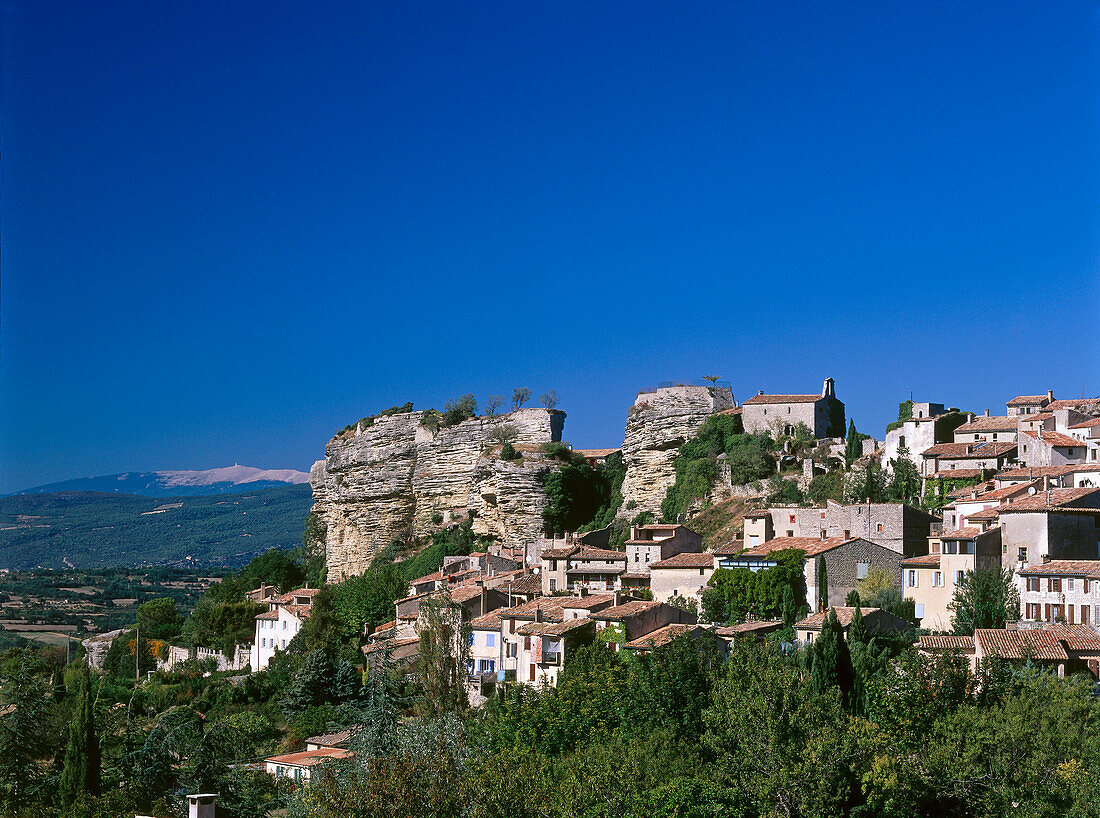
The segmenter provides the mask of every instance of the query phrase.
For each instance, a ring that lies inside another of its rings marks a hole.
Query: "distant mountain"
[[[259,553],[274,548],[291,548],[300,544],[305,520],[312,501],[310,486],[279,484],[275,487],[263,487],[262,481],[246,484],[231,494],[208,496],[143,497],[132,494],[93,492],[65,492],[26,494],[0,498],[0,568],[96,568],[157,565],[213,568],[238,567]]]
[[[235,465],[227,467],[196,471],[162,471],[129,473],[73,479],[14,492],[11,496],[65,492],[100,492],[136,495],[147,497],[177,497],[215,495],[251,491],[283,485],[308,483],[309,473],[289,469],[271,470]]]

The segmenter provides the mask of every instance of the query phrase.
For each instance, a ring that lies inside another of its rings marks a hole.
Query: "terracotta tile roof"
[[[395,605],[396,605],[416,599],[421,598],[425,598],[429,596],[435,592],[428,591],[415,594],[399,599],[395,600]]]
[[[747,512],[744,514],[744,518],[766,518],[770,516],[769,510],[765,509],[760,509]]]
[[[390,630],[396,626],[396,620],[391,620],[387,622],[377,626],[373,632],[375,634]]]
[[[954,433],[995,432],[1005,431],[1014,433],[1017,429],[1017,418],[1006,416],[993,416],[991,417],[977,417],[972,421],[956,428]]]
[[[419,643],[419,637],[409,637],[399,639],[375,641],[363,646],[360,651],[365,655],[369,655],[382,649],[387,646],[393,649],[404,647]]]
[[[794,624],[794,628],[805,630],[816,630],[821,628],[828,617],[829,611],[824,611],[813,614]],[[837,619],[842,627],[846,628],[850,625],[856,611],[856,607],[846,607],[838,606],[829,609],[836,612]],[[865,619],[870,613],[879,611],[879,608],[868,607],[861,609],[861,614]]]
[[[442,581],[443,577],[441,572],[437,571],[437,572],[414,579],[410,581],[409,585],[417,585],[431,581]]]
[[[1066,576],[1085,577],[1100,580],[1100,560],[1051,560],[1050,562],[1028,566],[1017,573],[1022,576]]]
[[[543,559],[563,559],[569,557],[581,549],[579,546],[565,546],[563,547],[556,547],[543,550],[539,556]]]
[[[541,593],[542,589],[542,583],[540,574],[531,573],[522,575],[499,587],[500,591],[524,594]]]
[[[720,546],[712,552],[715,556],[735,556],[741,553],[746,548],[741,540],[734,540]]]
[[[1008,513],[1034,511],[1078,511],[1095,512],[1100,511],[1100,489],[1092,487],[1053,489],[1038,492],[1034,495],[1023,497],[1010,504],[1001,507],[1001,514]]]
[[[1052,412],[1055,410],[1066,409],[1079,409],[1091,410],[1100,405],[1100,397],[1095,397],[1091,398],[1085,398],[1056,400],[1049,404],[1045,409]]]
[[[972,636],[948,635],[925,635],[918,638],[918,650],[938,652],[956,651],[966,653],[973,653],[975,649],[974,640]]]
[[[940,554],[926,554],[903,559],[899,562],[902,567],[917,568],[939,568],[940,564]]]
[[[962,540],[975,539],[983,533],[978,527],[967,527],[965,528],[943,532],[939,535],[941,539],[957,539]]]
[[[1001,457],[1017,449],[1016,443],[1009,441],[980,441],[969,443],[947,443],[937,444],[925,450],[922,454],[925,459],[934,457],[947,460],[980,459],[991,457]]]
[[[1040,434],[1038,431],[1022,431],[1023,434],[1034,440],[1038,440],[1051,446],[1060,448],[1069,447],[1079,448],[1087,445],[1082,441],[1077,439],[1055,431],[1044,431]]]
[[[1072,425],[1068,428],[1075,429],[1082,429],[1100,426],[1100,417],[1096,417]]]
[[[1036,487],[1040,484],[1038,480],[1015,484],[979,494],[975,501],[977,502],[994,501],[999,501],[1025,494],[1030,487]],[[966,498],[958,498],[965,503]]]
[[[1100,635],[1089,626],[1084,624],[1044,623],[1043,627],[1065,643],[1068,649],[1075,652],[1100,653]]]
[[[1014,480],[1025,479],[1029,480],[1044,476],[1061,476],[1075,470],[1078,466],[1067,465],[1061,466],[1024,467],[1002,470],[995,475],[995,480]]]
[[[319,749],[274,756],[265,759],[266,762],[283,766],[311,767],[328,760],[350,758],[353,754],[344,748],[325,747]]]
[[[975,645],[981,649],[982,654],[995,656],[1007,659],[1067,660],[1069,657],[1056,635],[1048,630],[1021,630],[977,629],[974,635]]]
[[[620,452],[621,448],[599,448],[597,449],[573,449],[574,452],[586,458],[598,458],[607,457],[612,454]]]
[[[592,614],[593,619],[610,620],[621,619],[638,614],[663,604],[655,601],[639,600],[631,600],[616,606],[613,606]]]
[[[715,630],[716,634],[720,636],[732,636],[762,632],[767,632],[781,628],[783,624],[781,620],[764,620],[762,621],[749,621],[728,626],[720,627]]]
[[[278,620],[279,614],[277,610],[272,610],[256,615],[254,618],[258,620]]]
[[[431,594],[431,598],[443,600],[449,597],[452,602],[459,604],[478,598],[482,592],[482,586],[478,585],[457,585],[448,589],[441,589],[436,591]]]
[[[502,619],[515,619],[534,620],[537,611],[541,611],[544,621],[561,621],[564,617],[563,608],[578,609],[589,609],[614,601],[614,594],[595,594],[585,597],[541,597],[517,606],[498,611]]]
[[[630,641],[624,644],[624,648],[635,650],[639,649],[646,650],[660,647],[669,643],[677,637],[699,630],[699,626],[691,624],[669,624],[648,634]]]
[[[543,621],[539,622],[531,621],[517,627],[515,633],[523,635],[562,636],[572,631],[588,627],[594,627],[594,621],[588,618],[578,618],[576,619],[569,619],[558,622]]]
[[[469,626],[474,629],[478,629],[499,630],[502,619],[502,614],[511,609],[498,609],[474,618],[470,620]]]
[[[1048,396],[1044,394],[1042,395],[1025,395],[1017,396],[1007,402],[1006,406],[1021,406],[1045,404],[1048,400]]]
[[[311,600],[313,596],[319,593],[321,589],[313,588],[302,588],[297,590],[289,592],[280,596],[269,599],[268,602],[275,604],[284,605],[293,603],[296,597],[308,596]]]
[[[946,496],[956,499],[962,499],[971,496],[974,491],[981,493],[993,489],[996,484],[990,480],[970,486],[963,486],[948,492]],[[962,472],[969,472],[973,470],[955,470],[939,473],[948,476]],[[981,470],[974,470],[974,477],[979,475]]]
[[[858,538],[829,537],[824,539],[811,537],[776,537],[741,553],[741,557],[755,557],[766,556],[776,551],[791,549],[797,549],[803,551],[808,557],[818,555],[841,546]]]
[[[997,519],[1000,513],[1000,506],[995,506],[983,510],[966,514],[967,521],[991,521]]]
[[[650,570],[659,569],[699,568],[714,567],[714,555],[709,552],[695,553],[686,552],[677,554],[665,559],[650,563]]]
[[[621,579],[642,580],[647,580],[651,577],[649,573],[640,571],[636,572],[630,571],[626,571],[619,575]]]
[[[586,567],[580,567],[570,568],[566,570],[566,575],[588,575],[592,574],[611,575],[617,575],[623,572],[625,566],[621,565],[590,565]]]
[[[687,528],[679,523],[674,524],[656,523],[649,523],[635,527],[641,530],[654,530],[658,531],[663,530],[672,530],[680,528]]]
[[[306,744],[315,744],[327,747],[335,747],[349,740],[351,736],[351,730],[344,730],[335,733],[325,734],[310,737],[306,739]]]
[[[283,605],[282,608],[300,619],[304,619],[309,617],[311,613],[312,607],[308,605]]]
[[[579,552],[573,558],[580,560],[607,560],[624,561],[628,558],[625,552],[589,547],[582,547]]]
[[[782,395],[758,394],[743,402],[743,405],[776,404],[809,403],[814,403],[824,398],[819,394],[810,394],[794,395],[796,394]]]

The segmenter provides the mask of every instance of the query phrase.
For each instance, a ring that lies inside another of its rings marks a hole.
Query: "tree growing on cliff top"
[[[554,409],[558,401],[558,397],[556,390],[550,389],[540,397],[540,402],[547,410]]]
[[[472,393],[468,393],[458,398],[447,401],[440,426],[447,427],[456,425],[468,419],[476,416],[477,410],[476,399]]]
[[[487,416],[491,418],[496,416],[498,411],[504,402],[503,396],[497,395],[490,395],[485,405]]]
[[[512,407],[513,411],[517,410],[523,406],[531,397],[531,390],[527,388],[516,388],[513,393],[512,400]]]

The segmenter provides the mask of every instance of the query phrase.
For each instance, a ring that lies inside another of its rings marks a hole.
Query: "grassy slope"
[[[253,555],[272,548],[286,548],[298,545],[312,496],[308,484],[269,488],[240,494],[176,498],[156,498],[89,492],[70,492],[0,498],[0,568],[66,567],[65,558],[76,568],[149,565],[193,565],[234,567],[246,563]],[[155,508],[182,502],[181,507],[150,514]]]
[[[702,535],[704,550],[712,550],[717,547],[728,543],[737,537],[739,531],[743,529],[744,515],[748,507],[743,498],[734,497],[708,507],[689,519],[684,525]]]

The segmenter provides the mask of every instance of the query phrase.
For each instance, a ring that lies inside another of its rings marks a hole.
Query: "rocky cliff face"
[[[672,386],[638,394],[633,406],[629,411],[622,450],[626,472],[622,489],[624,503],[620,514],[628,519],[648,510],[659,516],[661,503],[667,490],[675,481],[674,459],[680,446],[693,436],[709,415],[732,408],[734,403],[730,388],[693,386]]]
[[[541,514],[546,504],[541,477],[552,465],[536,451],[544,443],[560,440],[566,414],[558,410],[522,409],[497,418],[476,418],[434,432],[421,424],[424,412],[412,412],[377,418],[369,427],[360,426],[333,439],[326,445],[326,458],[313,465],[310,478],[314,500],[313,510],[326,525],[326,556],[331,580],[364,573],[378,549],[389,543],[394,537],[409,531],[418,535],[439,527],[432,523],[433,514],[442,514],[445,522],[463,520],[473,511],[475,533],[494,535],[504,546],[520,546],[537,538],[542,530]],[[503,422],[514,428],[513,445],[526,453],[522,461],[502,462],[493,449],[490,431]]]

